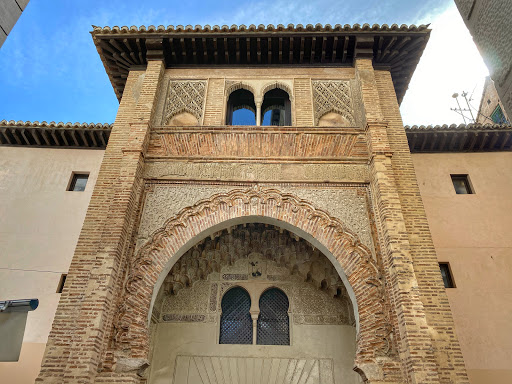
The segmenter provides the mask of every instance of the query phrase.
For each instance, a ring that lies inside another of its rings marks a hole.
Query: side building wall
[[[512,219],[508,212],[512,211],[512,178],[509,170],[512,159],[512,153],[508,152],[493,153],[454,153],[412,154],[413,161],[433,240],[439,262],[449,262],[456,288],[446,288],[455,323],[455,327],[471,384],[512,382],[512,370],[510,366],[512,359],[512,335],[510,331],[512,320],[512,242],[510,234]],[[467,174],[475,194],[456,194],[451,179],[450,174]]]
[[[28,315],[20,358],[18,362],[0,362],[0,382],[12,384],[24,384],[33,383],[39,372],[45,347],[60,296],[57,289],[62,274],[67,273],[81,229],[103,156],[104,150],[61,149],[9,147],[0,147],[0,300],[39,298],[39,307]],[[84,192],[76,192],[66,191],[73,172],[89,173],[89,178]]]
[[[500,98],[504,105],[507,113],[510,117],[512,113],[512,41],[510,37],[512,34],[512,25],[509,20],[512,20],[512,3],[508,0],[454,0],[490,72],[491,77],[494,81]]]

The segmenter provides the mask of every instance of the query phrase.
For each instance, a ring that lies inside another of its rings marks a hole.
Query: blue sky
[[[474,104],[477,108],[480,98],[479,90],[487,72],[455,7],[452,0],[439,0],[307,1],[303,0],[239,1],[152,1],[146,6],[140,1],[31,0],[0,50],[0,119],[32,121],[114,122],[118,103],[90,35],[91,26],[139,25],[271,24],[325,24],[384,23],[411,24],[432,23],[433,33],[426,51],[414,76],[401,109],[406,124],[419,124],[463,122],[449,107],[453,107],[452,92],[475,91]]]

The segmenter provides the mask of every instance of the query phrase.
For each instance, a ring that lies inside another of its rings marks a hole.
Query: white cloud
[[[477,109],[479,104],[484,80],[489,73],[456,7],[452,5],[436,17],[431,24],[432,31],[430,39],[414,74],[405,97],[401,105],[401,112],[405,125],[464,123],[462,117],[449,109],[456,107],[456,102],[451,95],[456,92],[460,94],[465,90],[473,97],[472,105]],[[459,101],[466,103],[463,99],[459,98]]]

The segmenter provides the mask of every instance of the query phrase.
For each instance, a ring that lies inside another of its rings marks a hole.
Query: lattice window
[[[220,330],[220,335],[219,344],[252,344],[253,334],[252,321],[250,313],[251,301],[249,294],[243,288],[235,287],[226,292],[222,299],[221,306],[222,310]]]
[[[257,324],[257,344],[264,345],[290,345],[288,312],[289,304],[288,298],[284,292],[277,288],[273,288],[266,291],[261,295],[259,303],[260,309],[260,313]]]

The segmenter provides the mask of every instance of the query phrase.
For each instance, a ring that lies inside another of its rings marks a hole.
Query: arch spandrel
[[[370,250],[360,242],[355,234],[345,228],[341,221],[318,209],[311,203],[297,198],[293,195],[282,193],[278,190],[256,187],[249,189],[236,189],[229,192],[214,195],[180,211],[177,215],[166,222],[139,251],[132,261],[126,282],[125,305],[125,312],[121,313],[115,326],[119,341],[124,339],[125,347],[120,349],[130,350],[131,357],[146,357],[148,352],[147,329],[154,299],[165,277],[179,258],[199,240],[232,225],[252,222],[267,223],[281,227],[309,242],[320,250],[331,261],[344,283],[356,314],[356,324],[358,331],[358,349],[356,361],[369,362],[387,348],[389,334],[383,336],[381,324],[388,323],[383,313],[384,289],[378,269],[371,256]]]

